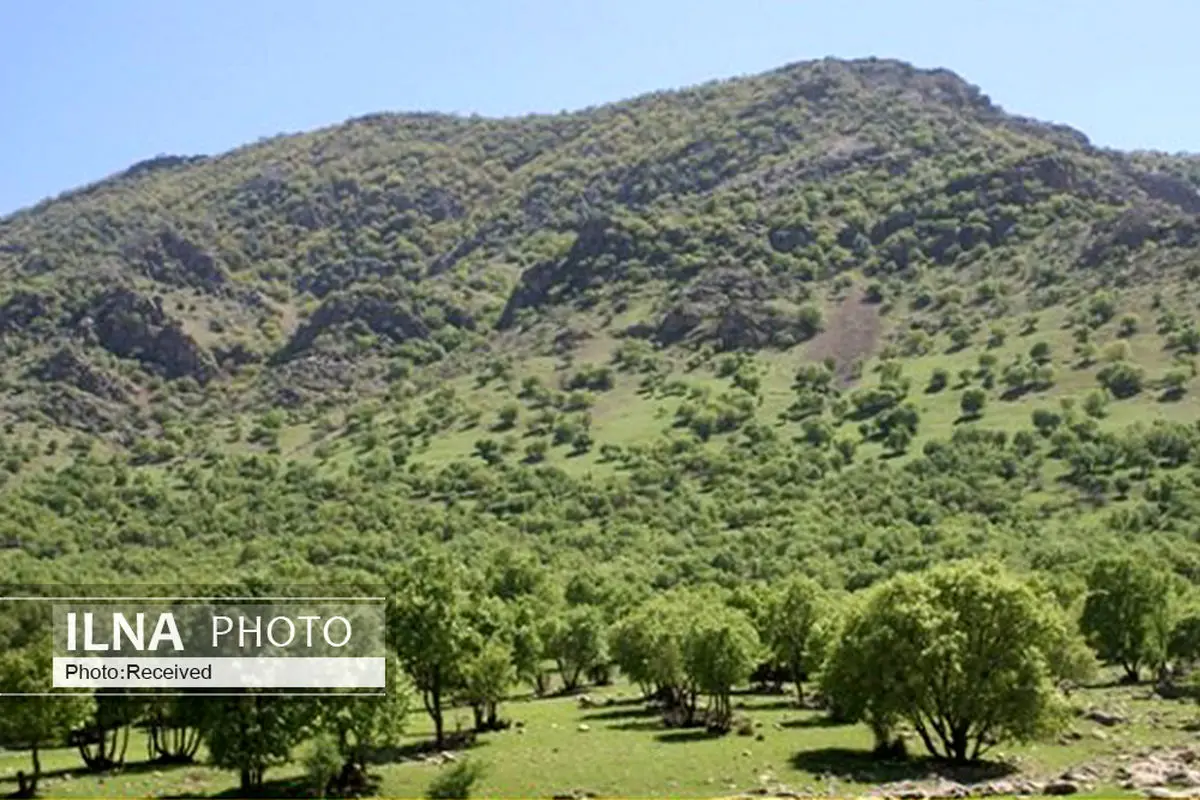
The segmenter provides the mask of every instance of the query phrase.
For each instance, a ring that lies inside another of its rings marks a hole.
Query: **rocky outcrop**
[[[1098,266],[1115,254],[1136,251],[1149,241],[1165,247],[1191,247],[1200,246],[1200,216],[1184,217],[1169,207],[1153,203],[1143,203],[1130,208],[1112,220],[1101,222],[1093,226],[1089,243],[1079,257],[1079,265],[1086,268]]]
[[[341,291],[358,282],[383,280],[396,274],[398,268],[395,264],[371,257],[359,257],[341,261],[326,263],[300,276],[296,283],[297,291],[309,293],[319,298],[323,298],[335,291]]]
[[[790,293],[781,283],[745,271],[731,268],[713,270],[686,290],[678,301],[670,306],[651,333],[652,338],[663,345],[703,341],[712,343],[720,350],[754,349],[791,346],[814,336],[820,329],[820,316],[814,309],[791,306],[786,299]]]
[[[130,399],[130,390],[122,380],[97,368],[87,361],[80,353],[68,346],[59,349],[35,365],[30,371],[30,376],[39,380],[66,384],[103,399],[123,403]]]
[[[1139,189],[1153,200],[1170,204],[1189,214],[1200,214],[1200,190],[1181,178],[1164,173],[1130,169],[1126,173]]]
[[[285,362],[311,350],[322,334],[333,333],[344,327],[356,327],[387,338],[396,343],[414,339],[420,340],[429,337],[433,329],[418,309],[418,303],[394,290],[383,287],[365,286],[330,295],[292,336],[286,344],[272,359],[273,363]],[[437,305],[446,324],[469,330],[474,329],[475,321],[469,313],[448,303],[430,300],[425,302]]]
[[[125,412],[122,407],[66,385],[56,384],[39,388],[37,395],[37,411],[59,426],[94,434],[106,433],[118,429]]]
[[[541,307],[566,300],[592,286],[598,285],[621,270],[624,263],[634,258],[636,249],[633,237],[610,218],[591,218],[579,227],[575,242],[562,260],[541,263],[526,270],[521,276],[519,286],[511,293],[497,325],[502,329],[512,327],[521,309]]]
[[[1200,788],[1200,772],[1197,754],[1192,748],[1185,747],[1172,750],[1167,750],[1139,758],[1117,768],[1115,776],[1121,787],[1128,790],[1143,790],[1152,788],[1179,789],[1191,789],[1191,796],[1195,796]]]
[[[171,286],[193,288],[208,292],[219,291],[229,280],[211,252],[173,229],[168,228],[160,231],[154,236],[127,249],[127,255],[140,266],[143,274],[152,279]]]
[[[35,328],[49,324],[57,314],[57,302],[54,296],[30,291],[17,291],[0,306],[0,334],[28,334]]]
[[[135,359],[169,379],[191,377],[203,386],[216,376],[217,368],[212,356],[163,311],[160,302],[153,301],[127,288],[114,288],[97,295],[75,319],[75,331],[86,339],[94,341],[118,357]]]

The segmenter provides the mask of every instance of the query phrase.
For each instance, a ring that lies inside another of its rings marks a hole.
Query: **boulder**
[[[1081,787],[1077,782],[1062,779],[1058,779],[1048,783],[1043,787],[1043,791],[1046,795],[1053,796],[1069,795],[1078,793]]]
[[[1090,709],[1083,714],[1085,718],[1104,726],[1110,727],[1128,722],[1127,717],[1114,713],[1099,709]]]

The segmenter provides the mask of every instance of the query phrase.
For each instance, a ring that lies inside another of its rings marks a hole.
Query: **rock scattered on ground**
[[[1147,756],[1139,756],[1137,760],[1117,768],[1115,772],[1115,777],[1123,788],[1133,790],[1156,788],[1200,788],[1200,770],[1194,768],[1193,764],[1197,759],[1197,752],[1190,748],[1184,747],[1160,751]],[[1193,797],[1198,793],[1192,791]]]
[[[1116,713],[1100,709],[1090,709],[1084,712],[1083,716],[1087,719],[1107,727],[1123,724],[1129,720],[1126,717]]]

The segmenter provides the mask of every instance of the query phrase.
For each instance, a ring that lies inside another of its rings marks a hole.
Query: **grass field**
[[[938,772],[964,782],[1016,775],[1047,779],[1078,765],[1100,765],[1102,774],[1125,755],[1197,741],[1189,729],[1198,716],[1191,703],[1150,698],[1146,687],[1118,687],[1082,690],[1071,699],[1081,709],[1100,708],[1126,716],[1129,722],[1108,729],[1080,717],[1073,726],[1077,738],[1022,745],[997,754],[992,763],[952,771],[914,755],[909,762],[879,762],[869,756],[871,737],[865,726],[832,725],[819,712],[798,709],[788,695],[743,695],[737,699],[738,713],[752,718],[755,735],[710,736],[702,731],[664,729],[658,716],[636,701],[630,688],[617,686],[589,693],[601,707],[581,708],[577,697],[517,700],[502,707],[505,715],[523,726],[481,736],[476,746],[454,755],[483,763],[486,769],[474,792],[479,797],[550,797],[576,792],[605,797],[713,797],[752,793],[783,786],[794,792],[830,796],[862,795],[883,782],[927,778]],[[115,796],[169,797],[237,795],[236,775],[203,765],[166,767],[143,763],[144,741],[134,733],[128,766],[117,775],[84,774],[74,749],[55,750],[44,755],[43,795],[58,797]],[[420,797],[442,766],[417,758],[383,760],[372,769],[381,780],[379,794],[392,797]],[[300,766],[293,764],[267,772],[268,792],[278,797],[306,792]],[[15,788],[15,771],[28,768],[27,753],[0,753],[0,792]],[[1137,795],[1101,778],[1085,796]],[[432,730],[425,715],[410,717],[413,744],[427,738]],[[470,724],[466,709],[451,714],[447,727]]]

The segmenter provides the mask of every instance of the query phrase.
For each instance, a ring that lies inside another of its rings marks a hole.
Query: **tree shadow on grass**
[[[1016,773],[1016,767],[1006,763],[983,761],[970,764],[956,764],[929,757],[916,757],[905,760],[891,760],[877,757],[868,751],[845,748],[824,748],[798,752],[789,761],[795,769],[818,775],[829,775],[861,783],[880,783],[941,777],[962,783],[971,783],[998,779]]]
[[[252,792],[244,792],[238,786],[215,794],[203,793],[184,793],[159,795],[166,800],[189,800],[193,798],[290,798],[313,797],[317,796],[309,782],[303,778],[290,778],[265,781],[263,785]],[[376,792],[378,787],[378,781],[376,777]]]
[[[128,762],[122,766],[107,770],[91,771],[77,766],[43,770],[38,780],[68,778],[75,779],[86,779],[96,777],[106,778],[157,772],[165,773],[181,769],[188,769],[196,767],[198,763],[171,763],[151,760],[147,761]],[[16,784],[16,770],[23,770],[28,775],[32,771],[28,765],[18,765],[11,775],[0,776],[0,784],[9,783]]]
[[[374,749],[367,754],[367,761],[372,764],[388,764],[408,760],[418,760],[427,755],[444,752],[467,752],[490,745],[489,741],[477,737],[468,742],[459,742],[449,741],[445,742],[443,747],[439,748],[434,740],[430,738],[391,747],[379,748]]]
[[[670,744],[685,743],[723,738],[724,735],[719,733],[711,733],[705,729],[701,729],[683,730],[663,733],[655,737],[657,741]]]
[[[790,720],[779,723],[782,728],[791,729],[826,728],[840,727],[846,724],[837,721],[833,719],[826,714],[814,714],[805,718]]]
[[[639,720],[635,719],[616,724],[608,725],[607,728],[611,730],[632,731],[658,731],[664,729],[664,724],[661,718],[656,717]]]
[[[658,718],[662,713],[662,709],[646,707],[638,707],[632,708],[626,707],[624,708],[616,708],[584,714],[581,719],[587,722],[611,720]]]
[[[756,711],[789,710],[801,710],[794,697],[787,699],[769,699],[758,702],[739,701],[735,703],[735,710]]]

